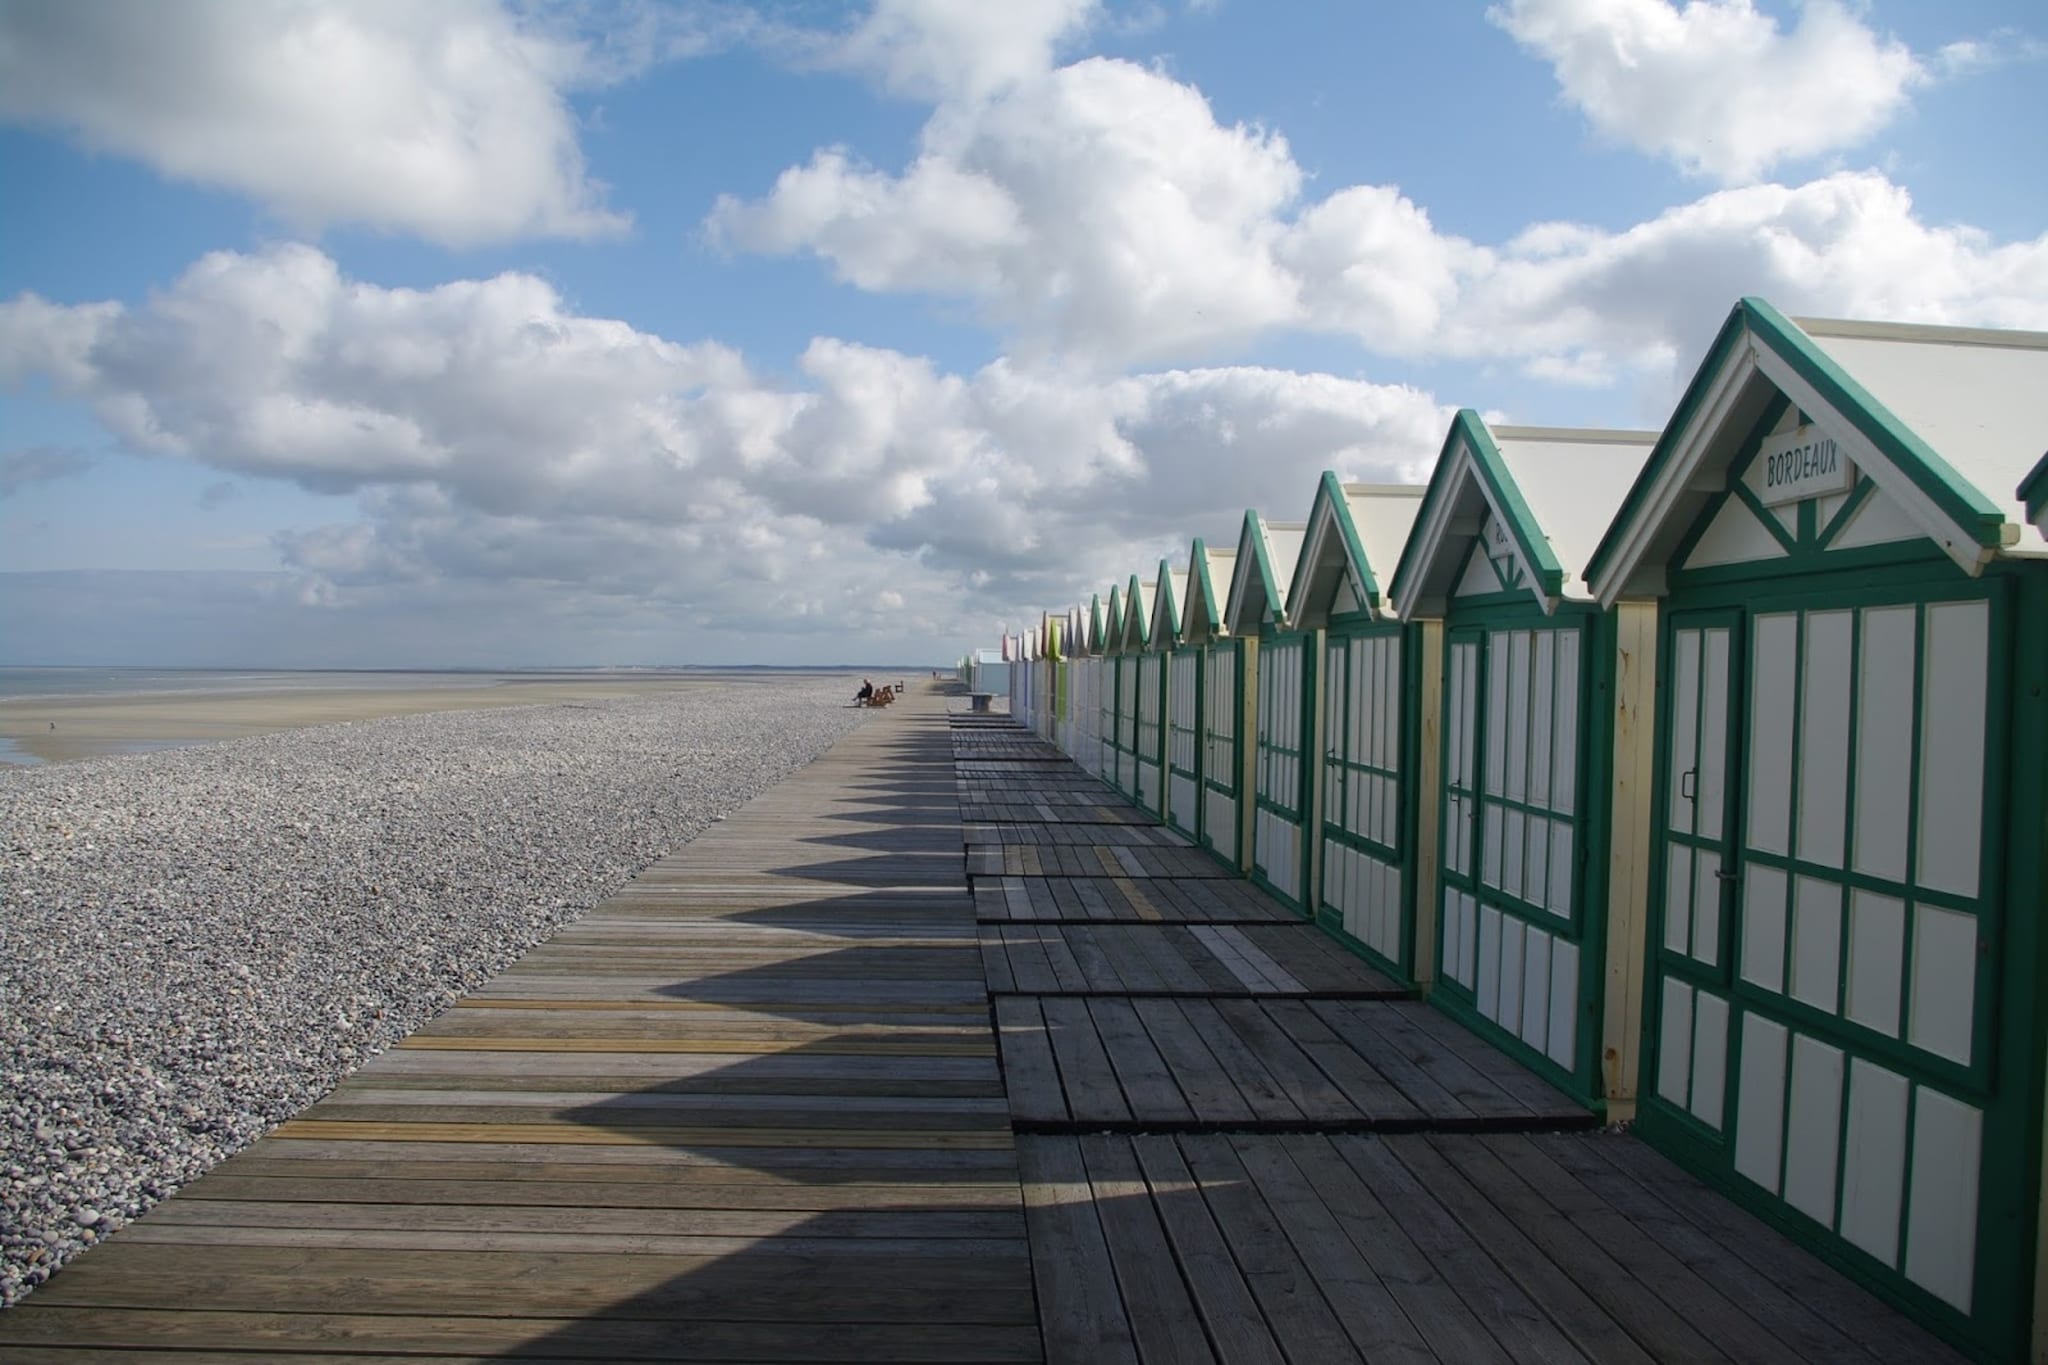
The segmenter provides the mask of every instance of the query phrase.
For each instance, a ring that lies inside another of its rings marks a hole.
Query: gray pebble
[[[81,763],[0,770],[0,1152],[0,1305],[13,1304],[70,1256],[253,1140],[611,893],[635,873],[811,759],[868,716],[841,705],[853,681],[824,676],[741,683],[637,699],[387,718]]]

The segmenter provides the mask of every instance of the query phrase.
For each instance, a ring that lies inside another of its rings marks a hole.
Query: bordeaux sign
[[[1826,494],[1846,492],[1854,485],[1855,471],[1837,441],[1810,422],[1791,431],[1766,438],[1749,472],[1748,482],[1764,505],[1777,505]]]

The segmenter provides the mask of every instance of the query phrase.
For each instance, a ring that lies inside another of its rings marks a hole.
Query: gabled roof
[[[1383,572],[1392,568],[1405,544],[1427,488],[1421,485],[1341,484],[1332,471],[1323,472],[1305,531],[1302,551],[1287,592],[1287,616],[1296,629],[1316,629],[1326,624],[1341,597],[1340,589],[1348,583],[1352,599],[1376,618],[1392,614],[1373,564]]]
[[[1121,586],[1112,586],[1104,610],[1104,653],[1115,653],[1123,650],[1125,639],[1126,612],[1124,591]]]
[[[1107,627],[1102,598],[1099,593],[1092,597],[1088,608],[1087,629],[1087,645],[1089,653],[1098,655],[1105,652],[1107,647]]]
[[[1224,631],[1223,617],[1235,565],[1236,549],[1213,549],[1197,536],[1191,547],[1186,594],[1182,607],[1181,640],[1188,644],[1205,644]]]
[[[2028,518],[2039,534],[2048,539],[2048,453],[2044,455],[2017,488],[2017,495],[2024,504]]]
[[[2033,522],[2022,491],[2048,428],[2048,333],[1786,317],[1762,299],[1744,298],[1732,311],[1588,566],[1587,576],[1601,600],[1662,594],[1668,559],[1713,495],[1721,489],[1766,406],[1781,394],[1843,446],[1847,458],[1968,574],[2001,554],[2048,554],[2048,534]]]
[[[1657,440],[1656,432],[1492,426],[1468,408],[1454,415],[1415,523],[1395,569],[1389,592],[1402,620],[1443,615],[1460,576],[1483,533],[1489,542],[1479,548],[1548,614],[1567,596],[1585,596],[1575,584],[1630,480],[1638,473]]]
[[[1285,594],[1298,558],[1306,528],[1305,523],[1268,522],[1255,509],[1247,510],[1241,530],[1224,620],[1232,634],[1257,635],[1263,624],[1286,627]]]
[[[1142,580],[1134,573],[1129,579],[1124,599],[1126,619],[1122,646],[1128,650],[1141,650],[1150,647],[1156,585]]]
[[[1151,649],[1170,650],[1182,642],[1183,612],[1188,580],[1188,570],[1173,569],[1163,557],[1159,562],[1149,641]]]

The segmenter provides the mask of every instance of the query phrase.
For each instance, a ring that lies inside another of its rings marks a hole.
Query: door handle
[[[1717,868],[1714,874],[1717,879],[1724,882],[1732,882],[1738,880],[1739,874],[1733,870],[1722,868]]]
[[[1687,769],[1680,777],[1680,795],[1682,800],[1691,801],[1695,800],[1695,792],[1694,787],[1688,785],[1696,782],[1697,768]]]

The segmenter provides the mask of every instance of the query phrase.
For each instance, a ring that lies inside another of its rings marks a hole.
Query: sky
[[[876,0],[871,4],[618,0],[0,0],[0,663],[311,667],[486,667],[690,663],[944,663],[1208,541],[1233,542],[1245,508],[1298,521],[1326,468],[1349,481],[1423,481],[1456,408],[1539,425],[1660,428],[1733,302],[1754,293],[1795,314],[2048,329],[2048,19],[2035,0],[1439,0]]]

